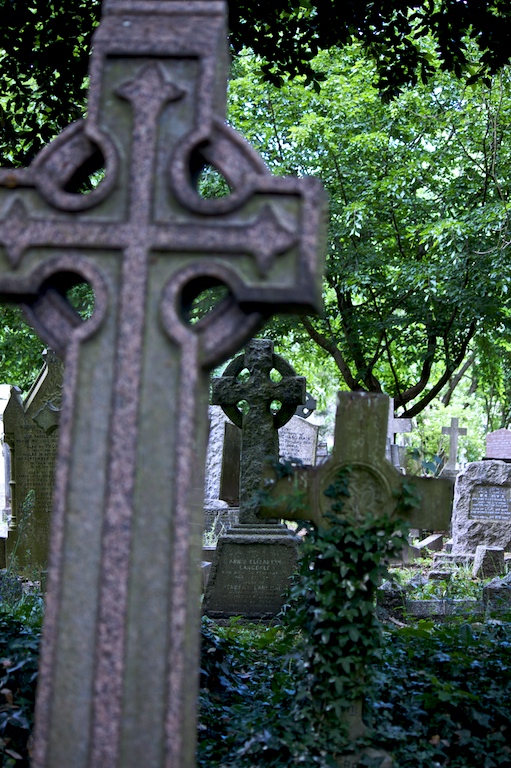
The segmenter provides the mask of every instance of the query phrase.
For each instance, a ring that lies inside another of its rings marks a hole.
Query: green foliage
[[[435,64],[430,54],[422,45],[423,36],[431,35],[442,69],[451,71],[470,82],[493,73],[509,60],[508,42],[511,24],[511,13],[505,0],[487,3],[476,0],[443,0],[436,2],[421,0],[412,3],[393,0],[378,0],[371,2],[342,3],[337,0],[231,0],[229,10],[232,43],[239,52],[244,46],[250,47],[265,60],[261,67],[263,74],[275,84],[280,84],[286,74],[301,75],[318,90],[322,71],[313,60],[320,49],[350,45],[353,39],[358,40],[375,63],[378,86],[385,97],[394,96],[403,85],[425,82],[434,74]],[[471,54],[475,44],[482,55],[476,66]]]
[[[44,348],[43,343],[36,334],[26,323],[20,309],[11,305],[0,305],[0,382],[18,386],[24,390],[29,388],[42,364],[41,354]]]
[[[366,741],[386,750],[392,755],[396,768],[428,768],[447,765],[457,768],[475,768],[481,766],[509,768],[511,764],[511,624],[500,623],[435,625],[430,621],[420,621],[417,625],[385,631],[370,684],[366,685],[364,719],[370,728]],[[300,696],[307,678],[300,675],[301,633],[293,635],[254,626],[219,628],[207,619],[203,631],[203,669],[198,761],[200,767],[273,765],[290,767],[294,765],[321,766],[334,765],[331,753],[339,743],[339,723],[333,719],[331,731],[316,732],[317,718],[308,719],[309,703]]]
[[[429,84],[408,89],[390,104],[383,103],[373,83],[375,70],[358,45],[346,46],[341,52],[320,52],[315,61],[327,75],[318,94],[297,80],[278,89],[261,85],[256,73],[258,62],[247,53],[237,60],[230,85],[229,118],[264,156],[274,173],[315,174],[324,181],[330,197],[330,227],[324,295],[325,311],[319,320],[302,318],[302,326],[288,320],[274,326],[273,335],[280,339],[287,334],[292,347],[302,344],[302,356],[314,359],[316,369],[321,370],[326,357],[334,362],[337,381],[352,389],[383,390],[396,398],[396,407],[403,406],[408,416],[415,416],[443,390],[467,356],[471,344],[508,344],[511,328],[508,273],[511,154],[504,138],[511,112],[511,70],[506,69],[488,85],[467,88],[441,70],[432,42],[422,41],[436,68]],[[480,366],[480,386],[496,380]],[[504,357],[497,350],[492,360],[497,367]]]
[[[39,630],[31,628],[9,615],[0,613],[0,752],[3,768],[29,768],[29,740],[32,728],[36,686],[40,635]]]
[[[308,534],[304,539],[300,572],[290,592],[290,606],[285,616],[286,625],[293,631],[300,631],[304,642],[300,660],[307,678],[307,707],[302,705],[301,716],[306,719],[316,716],[320,718],[325,727],[332,728],[334,721],[338,723],[350,702],[361,697],[372,662],[378,658],[380,642],[379,624],[375,616],[374,605],[376,589],[387,574],[387,560],[403,548],[403,529],[394,519],[368,516],[363,520],[353,520],[343,514],[344,503],[349,496],[349,482],[350,472],[349,468],[340,472],[325,494],[334,500],[327,516],[328,527],[316,528],[307,524]]]
[[[0,0],[0,7],[0,114],[0,166],[26,165],[45,144],[70,123],[83,115],[86,95],[89,47],[92,32],[97,22],[100,5],[99,0],[36,0],[28,3],[23,0]]]
[[[313,59],[320,49],[348,45],[355,39],[361,41],[367,54],[375,63],[378,86],[386,96],[394,95],[406,84],[430,78],[436,68],[422,42],[425,35],[432,34],[441,67],[471,80],[493,73],[510,59],[508,41],[511,25],[511,15],[504,1],[482,3],[478,0],[430,2],[415,2],[412,13],[408,4],[387,0],[375,2],[340,3],[333,0],[229,0],[229,14],[232,46],[239,53],[246,45],[264,58],[259,67],[263,75],[274,83],[281,83],[286,76],[300,74],[317,89],[324,76]],[[0,165],[24,165],[65,126],[84,114],[89,53],[92,33],[99,20],[100,1],[94,0],[0,0],[0,156]],[[481,53],[480,61],[474,66],[471,50],[475,46]]]
[[[433,622],[420,622],[417,628],[409,627],[388,634],[383,645],[382,661],[377,673],[374,686],[368,695],[366,718],[375,731],[374,737],[380,746],[391,751],[399,768],[428,768],[432,766],[504,768],[511,766],[511,624],[433,626]]]

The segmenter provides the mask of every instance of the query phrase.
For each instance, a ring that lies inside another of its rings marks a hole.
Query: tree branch
[[[347,385],[353,391],[362,389],[352,374],[350,369],[337,345],[332,341],[328,339],[314,327],[309,319],[305,315],[299,319],[311,338],[315,342],[330,355],[331,355]]]

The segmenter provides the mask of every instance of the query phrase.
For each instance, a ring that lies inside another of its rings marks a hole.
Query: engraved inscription
[[[317,425],[311,424],[295,416],[290,422],[279,430],[279,448],[281,456],[287,458],[299,458],[304,464],[313,465],[316,463],[316,455],[319,429]]]
[[[276,613],[281,609],[283,601],[282,596],[296,567],[296,551],[294,547],[277,543],[258,543],[240,544],[226,539],[218,543],[221,550],[215,575],[215,589],[209,597],[208,614],[220,611],[227,614],[268,613]]]
[[[470,501],[470,510],[469,517],[472,519],[480,519],[498,521],[511,521],[511,488],[502,486],[479,486],[475,488]]]

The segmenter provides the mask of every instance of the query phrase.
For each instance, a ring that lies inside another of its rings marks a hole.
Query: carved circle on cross
[[[370,515],[380,517],[391,511],[389,504],[392,500],[392,492],[387,480],[384,475],[373,466],[360,462],[353,462],[345,467],[349,468],[348,483],[349,496],[344,501],[340,517],[350,519],[357,523],[362,522]],[[337,478],[340,468],[336,466],[324,476],[324,488],[328,488]],[[320,504],[322,515],[325,515],[332,507],[332,498],[321,493]]]
[[[296,410],[296,405],[282,403],[281,408],[274,415],[274,425],[275,429],[279,429],[287,423],[292,417]],[[273,369],[277,371],[283,378],[296,376],[296,372],[292,366],[282,357],[274,352],[273,357]],[[222,376],[237,378],[246,367],[244,353],[232,360],[223,372]],[[236,405],[222,405],[222,410],[235,425],[241,429],[243,415],[241,409]]]

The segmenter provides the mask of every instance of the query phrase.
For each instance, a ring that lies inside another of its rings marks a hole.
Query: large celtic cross
[[[0,170],[0,295],[23,304],[40,335],[64,357],[66,369],[54,508],[51,557],[36,716],[33,768],[182,768],[193,766],[200,601],[200,556],[209,369],[245,343],[264,318],[279,308],[313,309],[319,302],[320,275],[316,254],[323,213],[320,185],[309,179],[273,178],[255,153],[224,122],[226,39],[224,2],[213,0],[105,0],[102,21],[94,37],[87,119],[68,128],[24,170]],[[94,287],[95,309],[92,319],[83,324],[65,300],[67,289],[82,279]],[[190,304],[205,288],[225,284],[229,296],[195,326],[188,322]],[[198,192],[196,178],[208,163],[223,173],[231,193],[220,199],[203,199]],[[103,163],[104,178],[89,194],[79,194],[81,180]]]

